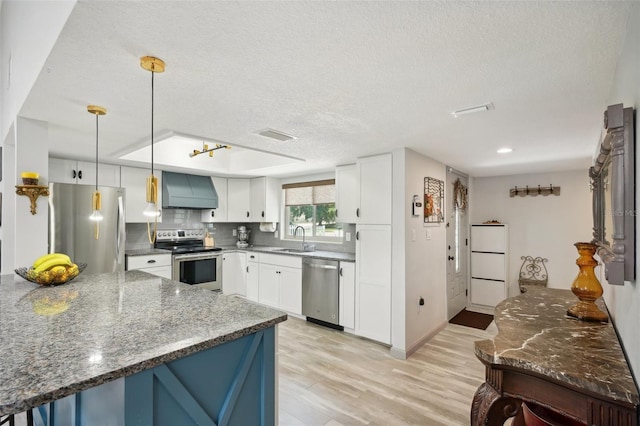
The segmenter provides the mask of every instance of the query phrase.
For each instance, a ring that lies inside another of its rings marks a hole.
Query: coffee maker
[[[247,248],[249,245],[249,237],[251,230],[246,229],[246,226],[242,225],[237,228],[237,234],[238,240],[236,244],[237,248]]]

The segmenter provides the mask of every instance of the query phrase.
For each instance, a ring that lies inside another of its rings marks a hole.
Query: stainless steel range
[[[154,248],[171,250],[173,257],[173,280],[216,291],[222,291],[222,254],[220,248],[204,246],[205,231],[201,229],[173,229],[171,230],[157,230]]]

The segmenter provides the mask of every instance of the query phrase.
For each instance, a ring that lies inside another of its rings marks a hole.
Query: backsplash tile
[[[250,244],[268,246],[277,246],[295,248],[299,246],[301,242],[283,240],[279,239],[279,229],[275,232],[262,232],[259,228],[259,223],[202,223],[200,210],[180,209],[164,209],[162,222],[157,224],[158,230],[179,228],[190,229],[207,229],[214,238],[216,246],[235,246],[238,237],[233,236],[233,231],[243,224],[251,231],[250,238]],[[126,250],[151,248],[147,233],[147,224],[135,223],[128,223],[126,227]],[[355,253],[355,224],[344,224],[343,228],[345,235],[348,231],[352,237],[350,242],[343,240],[343,244],[315,242],[316,250]]]

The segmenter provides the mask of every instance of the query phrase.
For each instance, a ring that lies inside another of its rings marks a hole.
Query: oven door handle
[[[204,260],[213,259],[221,257],[220,253],[217,255],[174,255],[174,260],[178,261],[182,261],[186,260],[191,261],[200,260]]]

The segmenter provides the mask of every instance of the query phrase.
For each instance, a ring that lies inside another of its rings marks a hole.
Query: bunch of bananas
[[[77,264],[72,262],[68,255],[61,253],[52,253],[40,257],[34,262],[32,267],[27,272],[28,279],[43,285],[64,283],[71,279],[76,277],[80,272]]]

